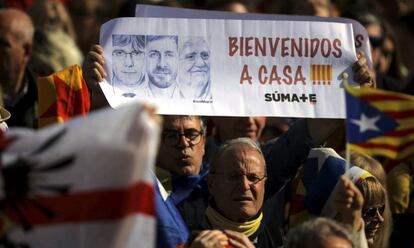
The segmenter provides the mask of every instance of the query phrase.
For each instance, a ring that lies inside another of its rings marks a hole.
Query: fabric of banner
[[[62,125],[54,125],[37,131],[21,129],[16,130],[10,129],[2,139],[1,144],[7,144],[2,152],[2,170],[0,181],[3,188],[0,197],[1,204],[0,213],[0,232],[2,239],[12,244],[23,244],[32,247],[155,247],[155,205],[153,184],[154,176],[152,170],[157,150],[159,131],[159,127],[150,117],[143,107],[136,104],[115,110],[107,109],[97,112],[85,118],[75,118]]]
[[[90,110],[90,95],[85,80],[83,79],[81,70],[79,65],[74,65],[61,71],[46,77],[39,77],[37,81],[38,91],[38,111],[39,115],[38,126],[43,127],[50,124],[57,123],[62,123],[77,115],[86,115]]]
[[[411,156],[414,152],[414,97],[409,95],[369,88],[363,88],[359,89],[346,87],[347,121],[347,140],[349,148],[355,151],[371,155],[380,155],[397,160],[403,160]]]

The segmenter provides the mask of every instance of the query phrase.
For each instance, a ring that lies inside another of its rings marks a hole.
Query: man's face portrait
[[[21,26],[17,25],[18,20],[14,18],[8,20],[6,15],[0,16],[0,81],[2,84],[1,86],[8,92],[15,88],[15,84],[18,80],[18,76],[21,72],[25,70],[26,65],[30,58],[31,53],[28,52],[28,43],[19,38],[22,32],[17,29]]]
[[[208,178],[208,183],[209,191],[213,198],[215,204],[218,209],[224,216],[233,221],[244,221],[251,220],[260,211],[264,199],[266,175],[265,168],[265,161],[259,152],[250,147],[245,144],[238,144],[224,151],[217,160]]]
[[[186,116],[165,116],[164,119],[162,139],[157,159],[157,166],[163,168],[181,175],[198,175],[201,169],[203,154],[204,156],[205,139],[202,128],[200,119],[196,117]]]
[[[174,84],[176,79],[177,73],[177,59],[178,55],[177,46],[177,37],[173,36],[148,36],[147,39],[146,52],[147,50],[147,66],[146,68],[150,83],[160,88],[167,88]]]
[[[134,86],[138,85],[142,83],[144,79],[145,50],[145,41],[144,36],[128,35],[113,35],[113,49],[112,53],[113,69],[113,80],[114,84],[121,84],[127,86]]]
[[[210,78],[210,51],[208,45],[205,40],[201,37],[193,37],[185,41],[182,46],[180,52],[180,73],[179,82],[187,86],[191,86],[193,88],[200,88],[204,86],[209,82]]]

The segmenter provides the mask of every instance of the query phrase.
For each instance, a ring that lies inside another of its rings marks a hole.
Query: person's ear
[[[24,55],[27,62],[29,61],[32,55],[33,51],[33,45],[29,43],[26,43],[23,45]]]

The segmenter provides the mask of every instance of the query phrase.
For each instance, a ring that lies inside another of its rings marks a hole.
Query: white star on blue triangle
[[[366,102],[358,98],[347,92],[346,91],[347,119],[347,138],[349,143],[362,143],[370,139],[384,135],[390,131],[394,130],[398,125],[398,124],[394,119],[387,115],[383,112]]]
[[[369,130],[378,131],[380,131],[378,127],[377,128],[376,123],[381,117],[379,116],[375,116],[371,118],[369,118],[363,113],[361,113],[361,116],[359,120],[350,119],[351,123],[358,125],[360,133],[362,133]]]

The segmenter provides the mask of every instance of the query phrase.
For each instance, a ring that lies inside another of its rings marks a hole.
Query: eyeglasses
[[[126,58],[128,54],[129,55],[133,58],[135,58],[140,55],[144,53],[143,52],[134,50],[135,51],[133,51],[129,53],[128,53],[123,50],[121,50],[117,49],[112,52],[112,55],[118,58]]]
[[[162,134],[162,139],[164,143],[165,144],[169,146],[177,146],[180,142],[181,136],[184,136],[186,141],[188,142],[191,147],[200,143],[202,139],[203,132],[198,130],[192,129],[189,130],[184,130],[184,132],[170,131],[164,131]]]
[[[385,208],[385,205],[383,205],[379,207],[374,207],[366,209],[365,208],[362,212],[363,219],[367,221],[371,221],[377,218],[377,212],[382,216],[384,212]]]
[[[238,183],[238,182],[242,181],[242,180],[244,176],[246,177],[248,181],[250,186],[256,185],[258,183],[267,177],[266,175],[262,176],[258,176],[258,175],[252,173],[250,174],[237,174],[229,175],[224,173],[210,172],[210,174],[218,175],[219,176],[223,177],[224,182],[232,184]]]

